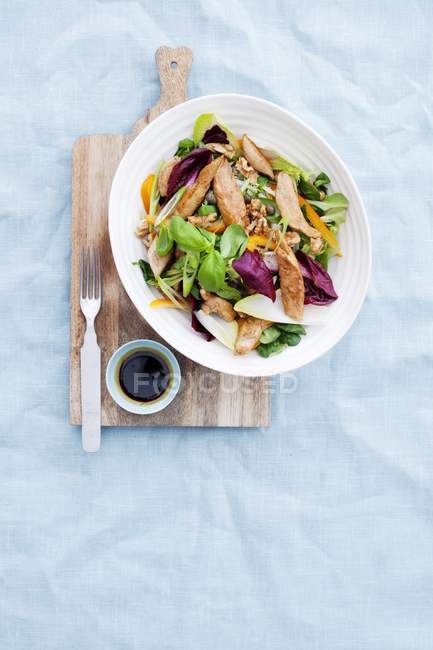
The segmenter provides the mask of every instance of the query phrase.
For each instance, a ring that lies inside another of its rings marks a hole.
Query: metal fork
[[[80,308],[86,319],[86,329],[83,343],[80,353],[81,391],[82,425],[82,445],[84,450],[88,452],[96,452],[100,448],[101,432],[101,353],[97,340],[94,324],[95,319],[101,307],[102,289],[100,258],[98,250],[94,247],[82,249],[80,281]]]

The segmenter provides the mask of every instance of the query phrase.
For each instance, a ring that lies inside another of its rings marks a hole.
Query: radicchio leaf
[[[182,186],[193,184],[197,178],[202,168],[211,162],[212,154],[207,148],[198,148],[182,158],[173,168],[170,174],[167,186],[167,197],[169,198],[175,194]]]
[[[270,298],[274,303],[276,298],[276,293],[273,281],[273,276],[258,251],[251,252],[247,250],[235,261],[232,264],[233,267],[242,278],[245,284],[251,289]]]
[[[198,309],[199,303],[191,294],[188,297],[188,301],[190,302],[192,310],[191,311],[191,325],[192,329],[204,337],[207,342],[211,341],[215,338],[200,322],[195,315],[195,311]]]
[[[225,144],[229,144],[229,140],[226,133],[220,126],[216,124],[205,132],[202,140],[204,144],[215,143]]]
[[[335,291],[331,278],[327,272],[320,263],[316,261],[298,249],[296,255],[304,281],[305,293],[304,304],[326,305],[331,303],[336,300],[338,296]]]

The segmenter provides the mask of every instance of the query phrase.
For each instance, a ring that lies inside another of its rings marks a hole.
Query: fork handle
[[[82,446],[85,451],[90,452],[95,452],[99,450],[101,438],[101,352],[97,342],[94,326],[92,322],[88,322],[84,338],[83,346],[80,351],[81,393],[82,419]]]

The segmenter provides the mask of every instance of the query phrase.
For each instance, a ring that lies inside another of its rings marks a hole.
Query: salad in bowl
[[[233,351],[234,355],[258,354],[267,358],[298,344],[311,328],[326,324],[328,306],[339,299],[327,268],[330,257],[342,255],[338,239],[339,228],[347,219],[348,200],[342,193],[330,191],[331,180],[324,170],[314,173],[291,162],[274,150],[263,148],[246,133],[235,134],[215,113],[203,113],[196,118],[192,135],[173,145],[173,154],[144,179],[141,188],[143,210],[135,232],[143,245],[143,257],[136,261],[148,286],[160,292],[149,304],[150,309],[174,309],[189,313],[192,328],[208,341],[215,338]]]

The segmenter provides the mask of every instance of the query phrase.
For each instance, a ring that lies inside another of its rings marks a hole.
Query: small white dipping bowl
[[[107,365],[106,374],[106,384],[109,392],[114,401],[122,408],[127,411],[137,414],[146,415],[158,412],[165,408],[173,401],[179,390],[181,382],[181,372],[177,359],[167,347],[155,341],[146,339],[140,339],[131,341],[121,346],[114,352]],[[121,388],[119,380],[119,374],[120,368],[124,360],[136,351],[147,351],[155,353],[162,357],[169,367],[171,376],[170,383],[168,387],[160,397],[150,402],[141,402],[128,397]]]

